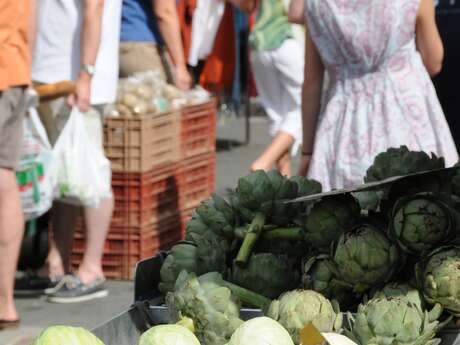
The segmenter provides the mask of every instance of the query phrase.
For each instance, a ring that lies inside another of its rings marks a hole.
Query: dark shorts
[[[19,162],[22,143],[23,127],[23,121],[27,106],[26,102],[27,92],[25,88],[21,87],[14,87],[0,92],[0,168],[14,170]]]

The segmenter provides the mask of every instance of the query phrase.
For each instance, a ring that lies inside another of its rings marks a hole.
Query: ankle
[[[0,312],[0,320],[10,321],[14,321],[18,319],[19,317],[13,301],[8,301],[7,303],[3,303],[0,299],[0,307],[1,305]]]
[[[101,267],[97,265],[94,265],[82,263],[81,265],[75,274],[81,281],[85,285],[93,282],[97,279],[101,278],[105,278]]]

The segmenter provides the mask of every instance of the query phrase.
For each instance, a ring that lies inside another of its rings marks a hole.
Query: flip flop
[[[5,330],[9,330],[18,328],[20,324],[20,320],[19,319],[17,320],[0,320],[0,331]]]

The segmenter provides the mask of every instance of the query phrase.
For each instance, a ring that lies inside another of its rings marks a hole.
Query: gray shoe
[[[79,278],[73,275],[68,275],[62,279],[60,283],[56,287],[54,292],[49,294],[47,300],[53,303],[75,303],[82,302],[98,298],[103,298],[108,295],[108,291],[105,287],[105,278],[100,278],[88,285],[83,284]]]

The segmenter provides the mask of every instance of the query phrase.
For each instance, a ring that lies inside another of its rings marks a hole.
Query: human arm
[[[188,72],[186,65],[183,46],[182,42],[180,24],[176,6],[176,0],[153,0],[153,7],[154,11],[162,37],[163,38],[174,65],[175,73],[175,83],[178,88],[185,90],[190,88],[191,78]]]
[[[420,6],[417,18],[416,29],[416,36],[417,48],[421,55],[425,66],[428,72],[432,77],[441,72],[444,54],[443,44],[436,24],[434,0],[421,0]]]
[[[80,60],[82,66],[87,65],[94,66],[96,62],[97,57],[101,40],[102,23],[104,4],[104,0],[84,0],[83,5],[83,19],[81,35]],[[75,85],[75,93],[69,96],[68,100],[69,106],[77,106],[80,111],[85,112],[90,109],[91,87],[92,75],[82,69],[79,73]]]
[[[305,51],[305,60],[304,81],[302,89],[302,119],[303,137],[301,158],[299,164],[298,175],[303,176],[307,175],[313,149],[318,118],[321,107],[321,98],[325,69],[316,46],[313,41],[309,32],[308,28],[306,28]]]
[[[252,12],[255,10],[256,6],[256,0],[226,0],[230,3],[239,8],[243,11],[248,12]]]
[[[290,4],[288,16],[290,22],[296,24],[305,24],[304,10],[305,0],[292,0]]]

